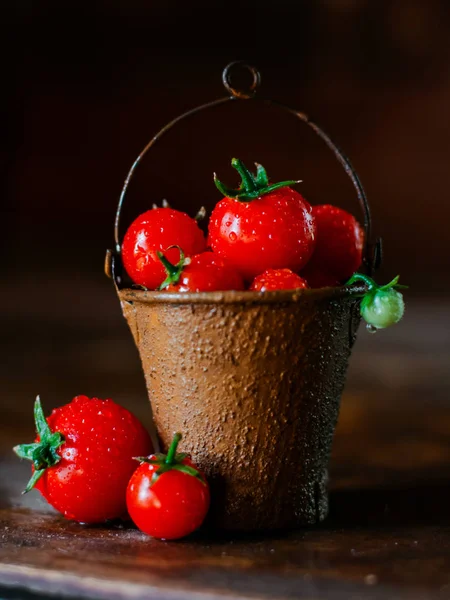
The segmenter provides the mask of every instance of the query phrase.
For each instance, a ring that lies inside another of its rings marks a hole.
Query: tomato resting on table
[[[305,289],[309,287],[307,281],[298,275],[294,273],[289,269],[269,269],[256,277],[249,288],[252,291],[258,291],[262,292],[267,291],[284,290]]]
[[[316,242],[314,251],[310,260],[301,274],[309,283],[311,287],[323,287],[343,283],[361,266],[364,241],[364,232],[362,227],[352,215],[344,210],[331,205],[319,205],[312,208],[316,226]]]
[[[315,225],[311,207],[299,193],[288,186],[298,182],[290,181],[270,184],[265,169],[257,164],[256,176],[252,174],[239,159],[233,159],[231,164],[240,174],[242,180],[239,189],[229,189],[215,177],[215,185],[225,197],[215,207],[210,217],[208,242],[214,252],[225,259],[240,272],[245,279],[250,281],[256,276],[269,268],[287,268],[298,272],[308,261],[313,252],[315,239]]]
[[[104,400],[77,395],[70,403],[55,409],[46,420],[38,396],[34,409],[37,436],[34,443],[16,446],[14,450],[19,457],[33,461],[33,474],[26,488],[26,492],[36,487],[50,504],[67,518],[83,523],[99,523],[126,515],[126,490],[129,479],[135,468],[134,456],[152,452],[153,448],[148,432],[134,415],[110,399]]]
[[[204,520],[209,508],[210,498],[209,487],[204,475],[197,469],[187,454],[177,452],[177,447],[182,435],[176,433],[166,456],[161,454],[137,458],[142,462],[132,476],[127,489],[127,506],[129,514],[133,521],[140,530],[156,538],[170,540],[185,537],[200,527]]]
[[[165,268],[167,276],[165,280],[160,286],[160,290],[183,292],[220,291],[231,290],[244,290],[244,282],[240,274],[222,258],[211,252],[206,252],[189,258],[185,258],[184,253],[180,248],[181,259],[177,265],[172,265],[162,253],[158,253],[160,259]]]
[[[176,246],[183,247],[186,257],[203,252],[206,248],[204,236],[196,221],[183,212],[166,207],[164,208],[155,208],[140,215],[130,226],[125,235],[122,246],[122,258],[125,269],[133,282],[152,290],[158,288],[165,278],[165,270],[157,255],[157,251],[164,252],[168,260],[175,263],[179,258],[179,251]]]

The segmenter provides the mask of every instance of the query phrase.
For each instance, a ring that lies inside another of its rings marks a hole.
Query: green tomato
[[[399,322],[404,313],[404,302],[402,294],[392,288],[384,290],[378,289],[368,293],[363,299],[361,305],[361,315],[368,324],[377,329],[380,329],[388,327]]]

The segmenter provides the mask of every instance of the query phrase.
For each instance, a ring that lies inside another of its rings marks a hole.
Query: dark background
[[[408,394],[417,364],[425,362],[432,382],[449,346],[449,329],[440,324],[439,315],[448,315],[450,279],[448,171],[450,162],[450,62],[449,58],[450,4],[444,0],[328,0],[260,2],[101,1],[77,2],[17,0],[3,3],[0,25],[2,49],[2,232],[0,238],[3,272],[0,305],[2,324],[1,384],[2,422],[15,440],[17,428],[32,432],[30,406],[39,391],[47,408],[67,402],[75,393],[113,397],[149,419],[138,358],[111,283],[103,274],[104,252],[112,243],[114,211],[124,178],[135,157],[158,129],[179,113],[224,94],[220,72],[229,61],[244,58],[262,71],[262,93],[310,113],[349,155],[362,180],[372,206],[376,232],[385,239],[385,261],[378,278],[384,282],[398,273],[411,286],[405,321],[394,330],[375,336],[361,334],[349,378],[349,389],[377,395],[398,376],[394,353],[408,349],[412,357],[398,393]],[[202,203],[210,208],[219,197],[211,179],[214,169],[233,183],[229,160],[234,155],[264,164],[274,178],[302,178],[299,189],[311,203],[336,203],[360,216],[351,186],[323,143],[292,118],[241,102],[198,117],[174,130],[151,154],[132,185],[124,218],[126,223],[162,197],[193,214]],[[424,401],[435,392],[425,385]]]

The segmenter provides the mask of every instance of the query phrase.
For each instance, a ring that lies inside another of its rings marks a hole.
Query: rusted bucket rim
[[[358,294],[362,294],[367,290],[363,285],[351,286],[329,287],[317,289],[286,290],[270,291],[263,292],[245,291],[199,292],[170,292],[137,290],[126,288],[118,290],[121,301],[155,304],[165,303],[172,304],[263,304],[286,303],[298,303],[305,301],[336,300],[351,297]]]

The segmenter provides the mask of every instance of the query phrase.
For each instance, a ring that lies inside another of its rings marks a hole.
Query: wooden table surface
[[[234,598],[279,599],[421,599],[450,598],[450,330],[449,303],[411,303],[406,321],[395,329],[371,336],[362,330],[355,348],[334,445],[331,468],[330,517],[319,527],[264,536],[212,537],[202,533],[180,542],[158,542],[129,526],[84,527],[61,518],[47,506],[36,491],[22,497],[20,492],[28,476],[29,466],[13,458],[11,446],[32,436],[30,388],[17,374],[17,369],[2,368],[5,396],[0,427],[0,598],[15,599],[61,597],[115,600],[149,598],[173,600]],[[148,417],[139,367],[125,328],[115,335],[115,358],[108,369],[102,362],[79,358],[91,365],[89,379],[82,380],[88,389],[92,381],[102,391],[112,384],[117,390],[116,400],[122,401],[128,388],[128,405],[144,419]],[[53,390],[53,405],[67,393],[62,380],[72,373],[73,380],[79,376],[79,361],[51,383],[48,371],[33,372],[33,364],[43,360],[41,347],[32,357],[23,357],[38,387]],[[98,351],[107,353],[112,340],[97,322]],[[65,358],[76,354],[73,344],[62,353]],[[14,352],[17,329],[8,337]],[[73,328],[72,340],[84,335]],[[122,363],[125,373],[116,367]]]

